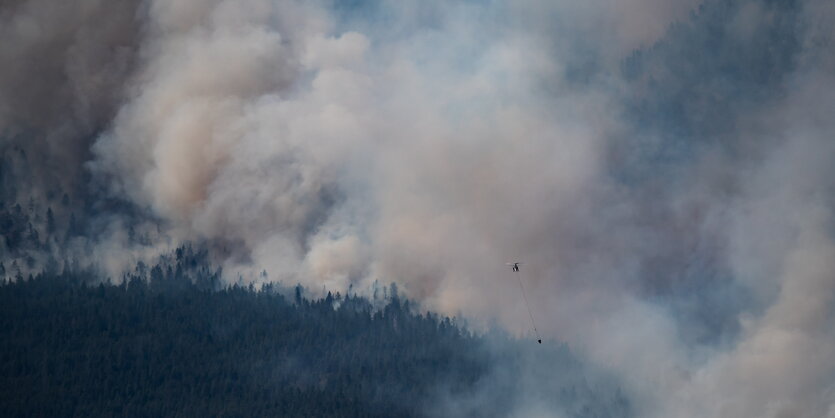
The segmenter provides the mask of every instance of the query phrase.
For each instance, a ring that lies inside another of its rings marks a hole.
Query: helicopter
[[[506,263],[506,265],[511,266],[512,271],[517,272],[519,272],[519,265],[523,263],[520,262],[510,262]]]

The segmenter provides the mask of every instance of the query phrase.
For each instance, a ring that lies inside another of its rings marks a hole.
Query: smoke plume
[[[521,335],[530,324],[506,261],[520,261],[539,331],[568,345],[623,380],[642,417],[835,417],[835,300],[833,221],[835,134],[835,8],[824,0],[540,1],[387,1],[203,0],[120,2],[77,0],[61,3],[32,0],[5,2],[0,8],[0,132],[3,149],[24,148],[30,157],[13,184],[36,197],[81,188],[101,215],[99,240],[89,247],[112,271],[183,242],[202,242],[231,280],[300,282],[313,289],[368,289],[376,281],[394,281],[429,308],[500,324]],[[121,211],[101,203],[115,201],[131,209]],[[138,231],[149,239],[129,238]]]

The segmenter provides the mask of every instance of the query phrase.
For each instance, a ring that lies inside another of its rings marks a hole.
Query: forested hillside
[[[287,298],[272,285],[259,289],[235,286],[213,291],[210,281],[195,283],[184,274],[190,261],[180,251],[180,260],[169,270],[156,265],[148,275],[136,274],[120,285],[88,282],[88,272],[68,272],[8,282],[0,286],[0,408],[5,416],[445,416],[506,416],[531,401],[572,417],[629,417],[629,404],[612,383],[584,368],[566,348],[552,343],[539,345],[498,335],[476,336],[449,318],[417,312],[409,301],[399,299],[395,289],[382,304],[352,295],[329,294],[324,298],[307,300],[299,287]],[[530,373],[533,368],[546,366],[561,373]],[[530,394],[518,389],[531,386]]]
[[[121,277],[106,277],[99,258],[87,256],[93,238],[108,233],[107,218],[110,212],[130,213],[131,207],[114,202],[85,203],[57,188],[47,195],[21,201],[13,180],[26,170],[27,156],[20,148],[0,147],[0,272],[0,410],[3,416],[312,416],[523,416],[543,411],[570,417],[631,417],[630,404],[610,377],[591,369],[566,348],[553,340],[540,345],[529,339],[519,340],[497,331],[476,335],[458,321],[422,311],[417,305],[399,296],[395,285],[361,290],[366,297],[336,292],[319,298],[301,287],[227,285],[205,248],[188,244],[155,259],[153,266],[140,262]],[[122,218],[127,220],[127,243],[147,246],[147,233],[133,229],[130,215]]]

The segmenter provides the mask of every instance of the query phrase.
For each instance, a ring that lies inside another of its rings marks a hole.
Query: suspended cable
[[[538,343],[542,343],[541,337],[537,330],[533,316],[527,299],[526,294],[521,276],[519,270],[518,263],[512,268],[517,278],[526,308],[529,314],[532,326],[533,329],[537,338]]]

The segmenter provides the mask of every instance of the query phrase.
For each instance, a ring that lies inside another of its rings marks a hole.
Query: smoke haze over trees
[[[397,282],[402,293],[426,309],[467,317],[477,329],[493,323],[518,336],[528,329],[527,315],[504,262],[521,261],[540,331],[565,343],[588,363],[617,377],[638,417],[820,417],[835,414],[835,301],[833,221],[835,164],[835,6],[828,0],[387,1],[201,0],[72,1],[14,0],[0,6],[0,278],[84,270],[118,285],[139,265],[154,266],[188,242],[201,250],[209,276],[224,284],[302,283],[316,299],[320,290],[371,292],[374,282]],[[549,415],[548,409],[515,413]]]
[[[119,285],[90,283],[90,271],[52,273],[0,285],[0,405],[6,416],[104,416],[110,415],[387,417],[394,416],[506,416],[515,410],[544,410],[572,417],[630,417],[629,403],[608,376],[586,367],[565,346],[536,347],[499,333],[477,337],[447,317],[417,313],[408,300],[398,298],[394,284],[388,299],[367,299],[338,293],[314,300],[305,299],[299,286],[291,302],[270,285],[259,290],[235,285],[217,291],[218,277],[207,270],[204,255],[187,247],[178,249],[175,258],[152,267],[140,266]],[[534,373],[539,364],[549,364],[549,373]],[[534,384],[525,376],[532,373],[537,376]]]

